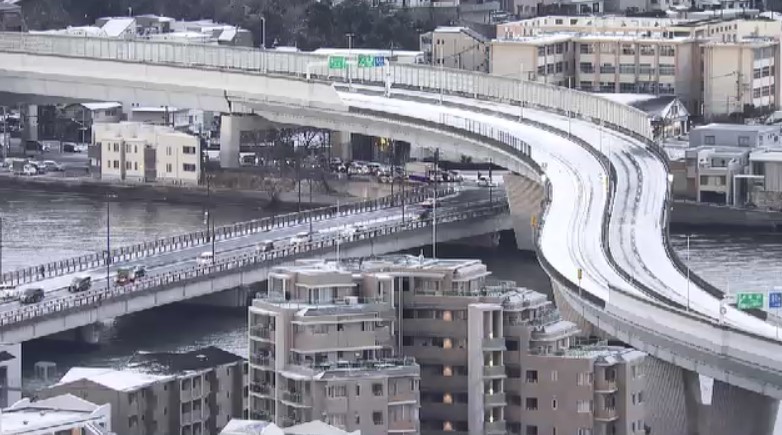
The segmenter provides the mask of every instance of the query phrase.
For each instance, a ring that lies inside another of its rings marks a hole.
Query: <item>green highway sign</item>
[[[749,309],[762,309],[764,306],[764,293],[738,293],[736,297],[737,303],[737,308],[742,310]]]
[[[347,65],[346,57],[342,56],[330,56],[328,59],[328,65],[329,69],[345,69]]]
[[[374,56],[368,55],[359,55],[358,58],[358,67],[373,67],[374,65]]]

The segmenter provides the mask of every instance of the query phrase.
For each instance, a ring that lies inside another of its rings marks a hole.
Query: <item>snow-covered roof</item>
[[[119,37],[128,30],[131,26],[135,26],[135,19],[130,17],[124,17],[120,18],[111,18],[101,27],[108,37]]]
[[[81,105],[87,109],[91,111],[102,110],[106,110],[115,108],[122,107],[122,104],[118,102],[95,102],[93,103],[82,103]]]
[[[219,435],[284,435],[284,431],[273,423],[264,421],[236,419],[231,419],[221,431]]]
[[[167,112],[171,113],[181,111],[185,111],[188,109],[181,109],[173,107],[134,107],[130,110],[133,112],[158,112],[162,113]]]
[[[360,435],[360,431],[349,432],[330,425],[320,420],[314,420],[309,422],[304,423],[288,427],[283,430],[286,435]]]
[[[608,99],[621,104],[630,105],[635,102],[651,100],[657,97],[655,95],[645,94],[619,93],[596,93],[601,97]]]
[[[761,150],[750,153],[750,161],[761,162],[767,162],[782,163],[782,151],[774,151]]]
[[[132,391],[161,381],[165,381],[175,378],[171,376],[154,375],[126,370],[117,370],[109,368],[98,368],[74,367],[67,372],[60,380],[57,385],[61,385],[81,380],[87,380],[99,384],[116,391]]]
[[[237,34],[238,33],[236,28],[224,28],[222,32],[220,34],[218,38],[219,42],[220,41],[228,42],[234,40]]]
[[[0,426],[4,435],[39,433],[51,433],[83,427],[90,423],[100,422],[104,418],[101,414],[108,415],[110,407],[106,405],[100,406],[70,394],[66,394],[32,402],[29,398],[22,399],[4,410],[0,415]]]

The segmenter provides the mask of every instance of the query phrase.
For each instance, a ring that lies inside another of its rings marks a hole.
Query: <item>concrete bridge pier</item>
[[[248,306],[253,296],[259,291],[260,287],[254,284],[250,286],[241,286],[215,293],[206,295],[183,301],[184,304],[229,308],[239,308]]]
[[[533,226],[538,226],[542,208],[542,202],[544,198],[544,189],[539,183],[522,175],[509,173],[503,176],[504,183],[510,210],[511,220],[516,239],[517,246],[519,250],[535,251],[535,244]]]
[[[500,243],[500,233],[501,232],[497,231],[477,236],[469,237],[449,242],[450,244],[467,246],[471,247],[492,248],[497,248]]]
[[[332,156],[341,158],[344,161],[349,161],[353,159],[351,133],[344,131],[332,131],[329,136],[331,149],[332,149]]]
[[[646,414],[644,425],[649,427],[652,435],[773,435],[779,404],[778,400],[715,380],[648,355],[641,374],[645,379],[643,398]],[[600,328],[600,317],[591,322],[587,321],[577,307],[570,306],[562,294],[568,290],[552,279],[552,286],[555,302],[563,318],[577,324],[582,330],[581,335],[613,340]]]
[[[222,168],[235,168],[239,167],[239,157],[242,132],[265,130],[271,128],[273,124],[269,121],[259,116],[250,114],[224,114],[221,116],[220,137],[220,163]]]
[[[33,104],[20,105],[20,118],[23,124],[22,136],[22,140],[38,140],[38,106]]]
[[[83,344],[96,345],[100,344],[102,336],[103,326],[101,322],[94,323],[72,329],[51,335],[45,338],[57,341],[74,342]]]

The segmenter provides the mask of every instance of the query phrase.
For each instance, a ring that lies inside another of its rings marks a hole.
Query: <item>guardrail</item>
[[[392,223],[346,235],[338,234],[332,237],[307,243],[297,246],[289,246],[269,252],[258,252],[236,255],[221,259],[209,266],[196,266],[158,276],[153,276],[131,285],[89,290],[67,298],[47,301],[3,313],[0,317],[0,327],[34,321],[40,317],[56,313],[92,308],[110,299],[135,297],[146,292],[153,292],[184,281],[215,277],[247,269],[257,268],[259,265],[272,266],[297,259],[306,255],[329,252],[335,248],[338,240],[342,247],[368,240],[397,235],[402,232],[411,231],[431,227],[433,218],[417,219]],[[495,216],[508,212],[507,202],[495,202],[487,205],[481,203],[476,209],[469,209],[473,205],[469,203],[464,205],[465,210],[438,215],[436,221],[438,225]]]
[[[308,53],[295,53],[260,50],[250,48],[154,41],[19,33],[0,33],[0,51],[110,60],[165,65],[181,65],[193,68],[212,68],[264,74],[271,74],[336,81],[385,85],[387,81],[396,87],[445,93],[506,102],[527,107],[551,110],[596,122],[600,122],[648,139],[654,138],[648,116],[644,111],[588,93],[557,86],[476,72],[419,65],[390,63],[384,67],[372,68],[347,68],[340,71],[328,69],[324,56]]]
[[[420,187],[405,193],[404,198],[401,193],[376,199],[350,203],[340,206],[338,216],[336,206],[330,206],[243,222],[216,228],[214,233],[215,241],[221,241],[247,235],[310,222],[317,222],[339,216],[346,216],[395,207],[403,203],[420,202],[431,195],[432,188]],[[100,267],[106,264],[106,250],[67,259],[7,272],[0,277],[0,283],[19,285]],[[206,244],[211,242],[211,231],[197,231],[191,233],[179,235],[117,248],[111,251],[110,263],[114,264]],[[437,196],[452,194],[455,190],[449,186],[438,188]]]

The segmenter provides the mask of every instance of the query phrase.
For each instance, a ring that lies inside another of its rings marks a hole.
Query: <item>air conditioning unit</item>
[[[347,296],[346,295],[345,300],[346,305],[357,305],[359,304],[359,300],[357,296]]]

